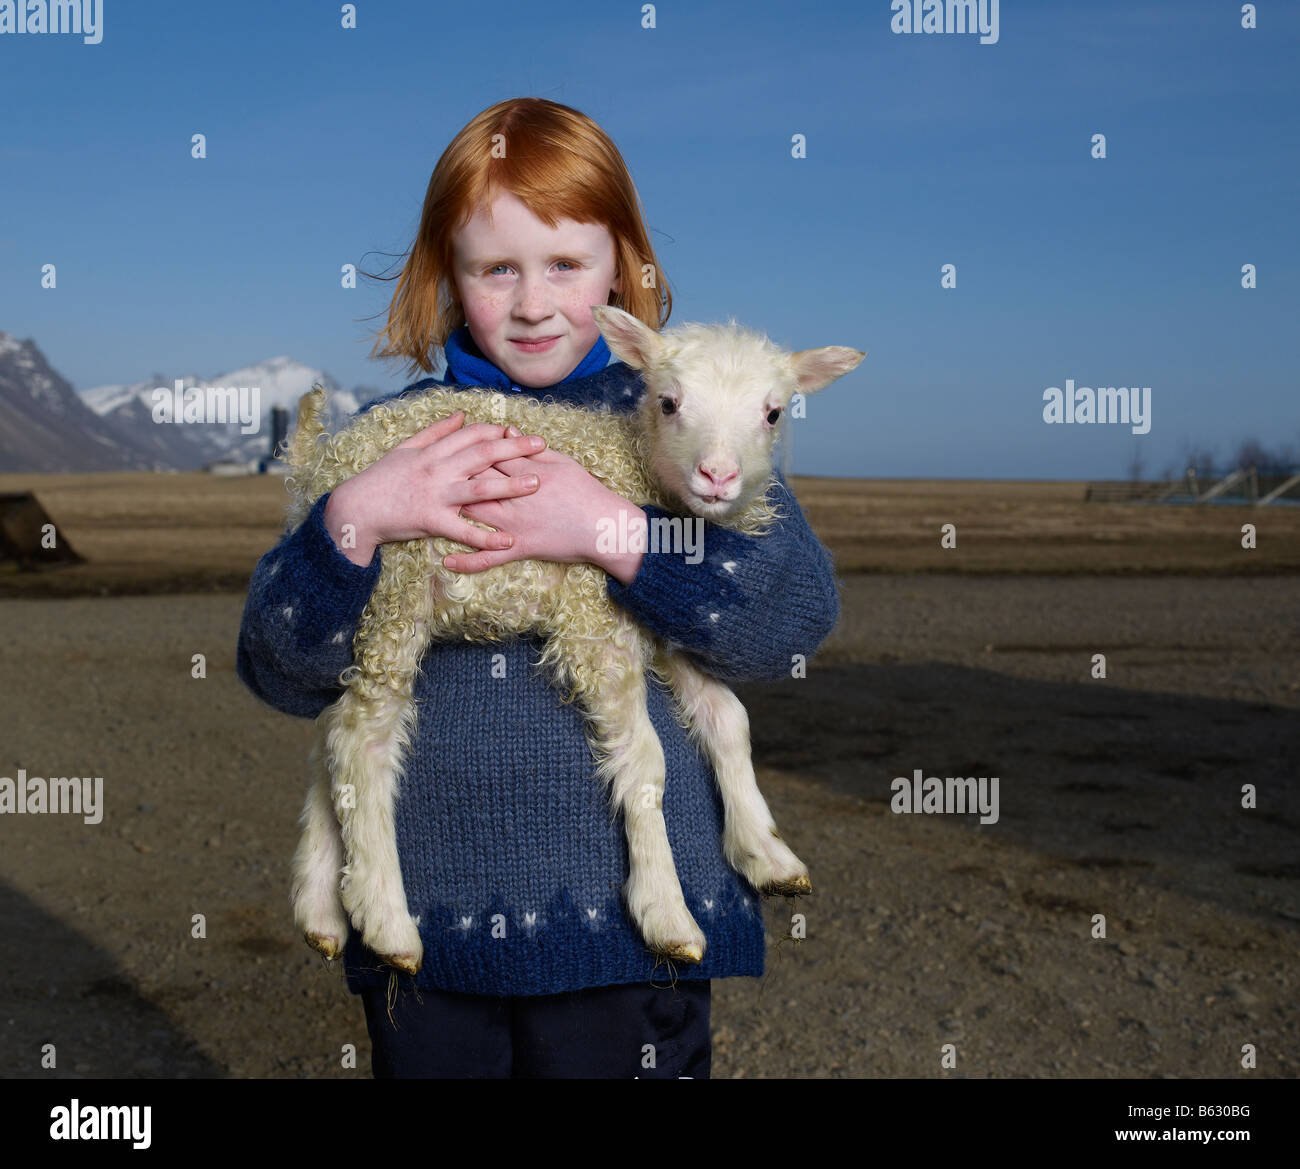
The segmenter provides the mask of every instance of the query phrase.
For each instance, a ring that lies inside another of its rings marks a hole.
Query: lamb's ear
[[[614,306],[592,306],[592,313],[601,332],[614,355],[631,367],[644,370],[654,364],[660,357],[664,344],[661,336],[631,314]]]
[[[798,391],[807,394],[819,390],[857,367],[866,356],[865,352],[837,345],[800,351],[791,354],[790,363],[796,375]]]
[[[317,382],[313,389],[302,395],[299,401],[296,427],[293,435],[286,445],[286,461],[292,468],[300,470],[309,466],[313,461],[316,442],[325,431],[324,422],[326,395],[324,389]]]

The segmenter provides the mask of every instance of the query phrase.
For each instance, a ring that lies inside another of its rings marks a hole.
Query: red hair
[[[622,291],[611,295],[608,302],[632,314],[652,329],[661,329],[671,313],[672,298],[649,239],[639,198],[622,156],[604,131],[586,115],[565,105],[539,98],[514,98],[495,104],[474,117],[456,136],[438,160],[428,184],[418,232],[403,267],[387,315],[370,355],[379,358],[406,358],[408,373],[434,371],[429,353],[467,320],[452,279],[452,235],[501,191],[511,192],[550,228],[561,219],[604,226],[612,234]]]

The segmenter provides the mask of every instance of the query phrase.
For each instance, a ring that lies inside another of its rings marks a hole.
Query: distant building
[[[271,410],[271,433],[268,453],[258,461],[257,469],[260,474],[287,475],[289,466],[280,458],[281,449],[287,438],[289,414],[285,407],[276,404]]]
[[[243,476],[258,473],[260,469],[258,460],[249,460],[233,458],[224,458],[208,463],[201,469],[211,474],[230,477],[235,476]]]
[[[289,412],[284,406],[274,405],[271,412],[271,433],[268,454],[269,459],[273,460],[277,458],[281,446],[287,437]]]

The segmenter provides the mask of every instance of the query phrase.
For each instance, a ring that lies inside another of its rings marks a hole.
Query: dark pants
[[[696,980],[659,988],[646,984],[621,984],[554,995],[493,997],[432,990],[399,993],[390,1010],[385,989],[365,990],[362,995],[371,1042],[374,1078],[710,1078],[710,981]]]

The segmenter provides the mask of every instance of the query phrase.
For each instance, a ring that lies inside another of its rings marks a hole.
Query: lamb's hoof
[[[811,894],[813,890],[810,879],[807,874],[800,874],[792,878],[783,880],[775,880],[768,882],[761,887],[760,892],[765,895],[795,896]]]
[[[404,912],[394,911],[378,918],[383,924],[377,927],[369,920],[362,926],[362,940],[364,945],[384,963],[412,975],[421,968],[423,956],[423,945],[417,928],[413,920]]]
[[[381,961],[399,969],[410,975],[415,975],[419,970],[422,964],[422,954],[415,954],[381,955]]]
[[[686,963],[696,964],[702,961],[707,942],[704,934],[688,909],[676,881],[669,882],[659,873],[653,870],[647,873],[632,872],[625,892],[630,918],[653,953]]]
[[[688,964],[699,964],[702,960],[705,948],[705,943],[687,942],[681,943],[669,943],[657,948],[657,952],[668,958]]]
[[[342,953],[342,947],[338,938],[332,935],[310,932],[304,934],[307,943],[321,954],[328,960],[333,961]]]

